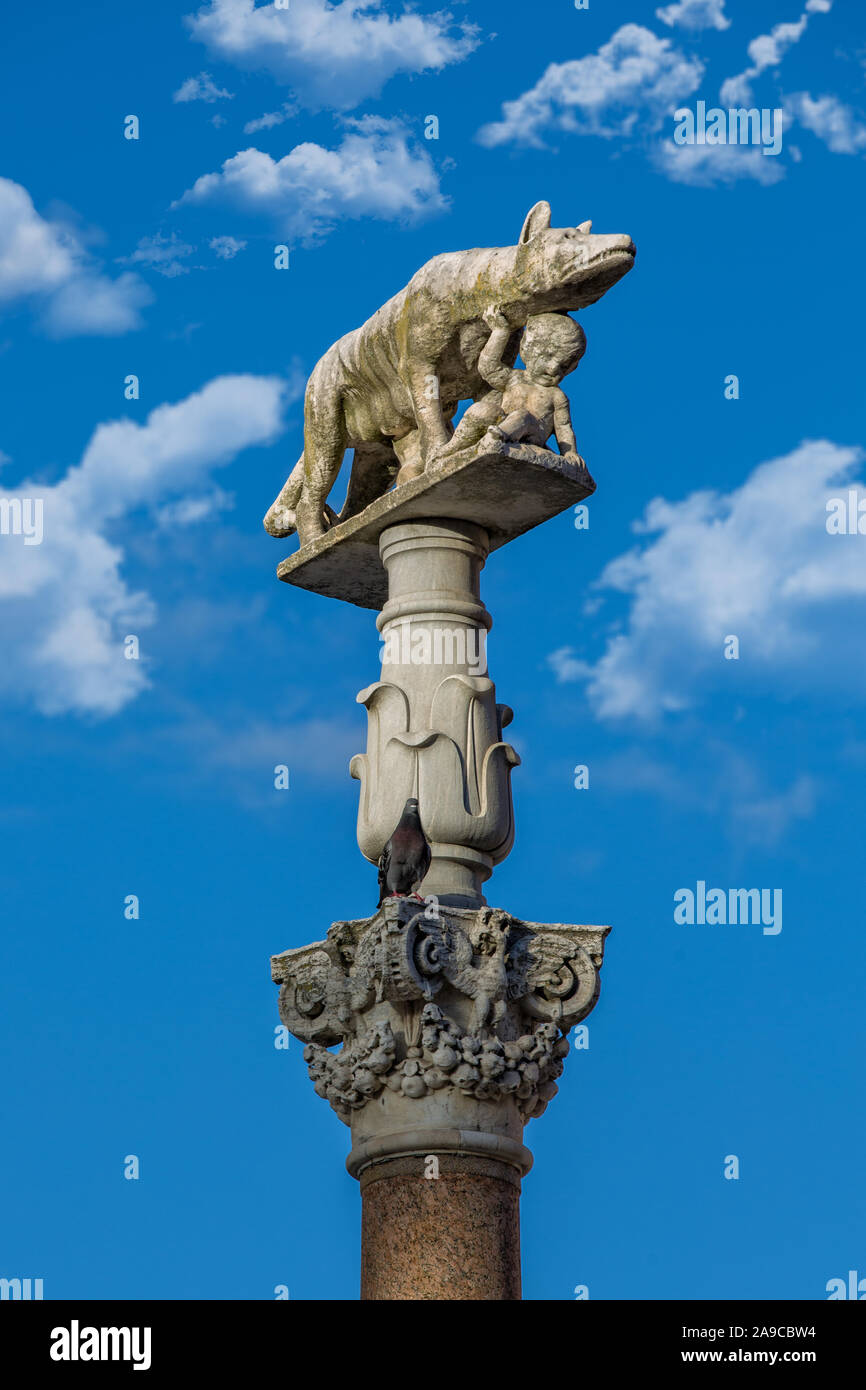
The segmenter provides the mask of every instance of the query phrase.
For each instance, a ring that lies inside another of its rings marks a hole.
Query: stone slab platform
[[[585,499],[595,491],[595,481],[574,455],[565,456],[528,444],[503,443],[477,456],[456,455],[447,464],[408,482],[378,498],[361,513],[330,529],[326,534],[280,563],[276,575],[285,582],[368,609],[381,610],[388,597],[387,575],[379,555],[378,541],[385,528],[400,523],[438,518],[473,522],[488,531],[491,551]]]

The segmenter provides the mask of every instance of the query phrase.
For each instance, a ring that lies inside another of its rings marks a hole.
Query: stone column
[[[520,1289],[517,1213],[520,1181],[533,1162],[523,1142],[524,1125],[542,1114],[555,1094],[568,1048],[566,1032],[596,1004],[606,927],[531,924],[487,905],[473,910],[389,897],[371,918],[333,923],[323,941],[272,957],[272,976],[280,986],[280,1016],[291,1032],[307,1044],[303,1053],[316,1090],[351,1129],[352,1147],[346,1166],[363,1188],[363,1297],[380,1298],[518,1298]]]
[[[368,752],[351,760],[350,773],[362,782],[357,837],[363,854],[376,864],[409,796],[417,797],[433,857],[424,885],[425,895],[436,895],[444,905],[479,906],[485,903],[481,885],[512,847],[514,828],[509,774],[520,758],[502,738],[502,728],[513,718],[510,708],[496,703],[494,686],[487,673],[486,640],[492,621],[480,598],[479,575],[488,553],[487,531],[467,521],[429,520],[390,526],[382,532],[378,548],[388,577],[388,599],[376,622],[384,643],[381,678],[357,695],[368,711]]]
[[[521,1180],[533,1164],[523,1131],[556,1094],[571,1027],[587,1015],[596,1002],[607,927],[534,923],[487,904],[483,889],[515,837],[509,776],[520,760],[501,735],[513,712],[497,701],[486,663],[486,635],[492,622],[480,598],[479,576],[490,549],[590,493],[593,482],[579,466],[527,445],[504,448],[404,485],[283,563],[279,572],[287,581],[376,610],[383,645],[381,676],[357,696],[368,713],[367,751],[352,759],[351,772],[361,783],[357,840],[367,860],[376,863],[409,797],[415,796],[433,857],[419,897],[390,897],[369,917],[334,922],[322,940],[272,957],[272,977],[280,986],[280,1018],[305,1045],[304,1054],[315,1088],[352,1132],[347,1168],[362,1191],[362,1297],[366,1299],[520,1299],[519,1198]]]
[[[441,1151],[442,1139],[430,1132],[431,1148],[440,1145],[440,1152],[424,1156],[419,1152],[365,1166],[359,1174],[362,1197],[361,1298],[375,1300],[519,1300],[521,1296],[519,1209],[521,1167],[477,1152]]]
[[[353,1146],[346,1165],[362,1188],[362,1297],[374,1299],[516,1299],[520,1297],[518,1204],[521,1180],[532,1164],[522,1131],[556,1093],[569,1030],[596,1002],[605,928],[531,925],[487,905],[480,887],[512,845],[514,830],[509,774],[519,759],[500,735],[512,712],[497,702],[486,664],[486,635],[491,623],[480,597],[479,574],[487,554],[487,531],[469,522],[430,518],[383,529],[379,544],[390,587],[377,624],[384,642],[382,678],[358,695],[368,712],[368,750],[350,763],[361,784],[358,837],[362,852],[375,864],[409,796],[415,796],[433,856],[421,899],[389,898],[371,918],[333,924],[324,942],[274,958],[274,976],[281,984],[281,1016],[291,1031],[308,1043],[304,1053],[316,1088],[351,1128]]]

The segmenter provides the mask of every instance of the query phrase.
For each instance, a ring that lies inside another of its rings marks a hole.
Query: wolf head
[[[533,304],[532,311],[579,309],[595,302],[633,266],[636,248],[628,235],[593,235],[589,220],[574,228],[554,228],[550,227],[551,211],[548,202],[539,202],[528,212],[516,249],[513,283],[523,302]]]

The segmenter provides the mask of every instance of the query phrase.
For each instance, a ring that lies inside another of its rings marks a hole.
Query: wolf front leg
[[[329,388],[329,382],[320,387],[310,380],[305,399],[304,468],[303,484],[295,506],[296,525],[301,547],[322,536],[330,524],[333,514],[326,506],[326,499],[339,474],[347,443],[347,429],[340,396]]]
[[[400,467],[395,479],[395,486],[399,486],[408,481],[421,475],[424,470],[420,449],[420,433],[416,427],[400,439],[394,439],[393,443],[394,451],[400,463]]]
[[[439,377],[432,363],[421,364],[413,370],[409,382],[411,399],[419,433],[420,459],[415,476],[425,471],[436,455],[449,441],[449,431],[441,406]],[[408,481],[405,476],[400,481]]]

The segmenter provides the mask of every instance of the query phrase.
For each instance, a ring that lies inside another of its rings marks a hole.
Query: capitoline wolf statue
[[[305,393],[304,452],[264,521],[273,536],[299,533],[300,547],[277,565],[280,581],[374,612],[381,641],[375,677],[356,697],[367,716],[366,751],[353,756],[348,771],[360,784],[356,837],[362,856],[379,870],[378,904],[370,916],[334,921],[322,939],[271,957],[283,1025],[303,1043],[312,1082],[352,1132],[347,1167],[362,1190],[362,1297],[519,1299],[519,1183],[533,1162],[523,1132],[555,1096],[572,1027],[588,1015],[597,1000],[608,926],[528,921],[488,902],[489,880],[511,850],[516,832],[510,780],[521,759],[506,737],[514,711],[500,700],[485,657],[492,619],[482,599],[481,573],[492,553],[592,496],[597,485],[580,455],[562,380],[580,363],[587,341],[574,313],[595,302],[632,267],[636,251],[628,235],[593,235],[590,223],[554,229],[546,201],[532,207],[516,245],[436,255],[367,322],[335,343],[315,366]],[[327,503],[349,445],[355,452],[341,512]],[[568,605],[571,594],[554,586],[543,601]],[[320,897],[341,886],[333,872]]]
[[[459,451],[475,448],[484,437],[543,444],[554,431],[561,454],[574,453],[575,441],[560,379],[577,364],[584,347],[582,328],[567,315],[594,303],[633,266],[635,249],[629,235],[594,235],[589,220],[573,228],[552,228],[550,204],[540,201],[528,213],[516,246],[449,252],[430,259],[403,288],[362,325],[337,341],[318,362],[305,389],[304,452],[263,522],[274,537],[298,531],[301,548],[323,535],[329,527],[349,519],[390,489],[432,470]],[[339,515],[326,502],[349,446],[355,451],[345,503]],[[473,401],[455,432],[451,421],[461,401]],[[527,371],[513,370],[519,349]]]

